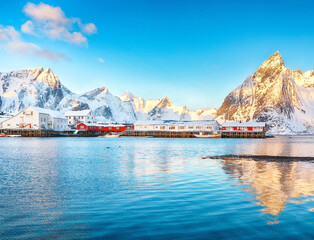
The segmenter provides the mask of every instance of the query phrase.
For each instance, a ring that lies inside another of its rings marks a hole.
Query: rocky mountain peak
[[[39,75],[36,79],[37,82],[42,82],[46,84],[53,89],[59,89],[61,88],[61,84],[59,79],[57,75],[49,68],[47,68],[39,74]],[[43,69],[42,67],[41,70]]]
[[[106,87],[101,87],[100,89],[104,92],[108,92],[108,88]]]
[[[35,68],[29,69],[27,70],[31,72],[36,76],[37,76],[44,71],[43,67],[39,67]]]
[[[276,52],[262,64],[254,74],[250,76],[237,88],[228,95],[217,112],[217,120],[222,121],[226,120],[247,122],[248,121],[266,121],[267,125],[269,131],[275,133],[289,133],[311,131],[314,129],[314,122],[311,120],[314,119],[314,93],[313,89],[314,83],[314,79],[309,71],[302,73],[301,69],[294,71],[285,67],[279,52]]]
[[[158,103],[157,107],[163,107],[163,108],[172,106],[173,104],[173,102],[166,96]]]
[[[299,67],[295,72],[300,73],[298,74],[302,74],[302,71]]]
[[[257,70],[254,74],[253,77],[254,79],[259,80],[262,82],[265,79],[273,75],[278,75],[281,71],[285,69],[285,66],[279,51],[278,51],[275,53],[266,60]]]
[[[128,91],[127,91],[121,95],[120,98],[122,101],[129,101],[133,100],[135,96],[131,93]]]

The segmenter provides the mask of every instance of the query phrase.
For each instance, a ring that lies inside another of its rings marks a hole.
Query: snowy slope
[[[189,111],[186,106],[182,107],[179,107],[173,104],[173,102],[166,96],[151,110],[148,113],[148,120],[189,120],[191,119],[189,113]]]
[[[131,103],[122,101],[117,97],[111,94],[106,87],[98,88],[92,91],[86,93],[79,96],[78,100],[81,102],[88,103],[89,107],[93,110],[96,117],[99,121],[103,121],[105,122],[109,120],[113,122],[117,122],[124,123],[122,122],[132,123],[136,121],[136,117]]]
[[[135,95],[127,91],[122,95],[121,94],[120,99],[125,102],[130,102],[132,105],[135,113],[138,120],[146,120],[148,112],[156,106],[160,101],[160,99],[147,99],[145,100],[144,98],[135,96]]]
[[[133,110],[132,104],[120,100],[119,98],[112,95],[107,88],[99,88],[89,92],[81,94],[77,94],[73,93],[62,84],[55,73],[51,69],[35,68],[34,69],[30,69],[8,72],[4,73],[0,73],[0,111],[16,113],[22,109],[30,105],[64,112],[68,110],[91,109],[95,112],[96,118],[101,121],[110,122],[133,122],[137,120]]]
[[[314,71],[303,72],[299,69],[295,71],[286,68],[279,52],[276,52],[259,67],[256,72],[245,80],[242,85],[237,88],[228,95],[217,112],[217,120],[222,121],[228,120],[235,121],[266,121],[268,126],[269,132],[282,134],[299,133],[312,131],[314,126]]]
[[[138,97],[133,94],[129,92],[125,92],[124,94],[120,96],[120,100],[131,102],[136,115],[138,120],[143,120],[141,121],[150,120],[148,121],[155,120],[210,120],[214,118],[216,114],[216,109],[212,108],[213,109],[201,109],[193,111],[189,110],[186,106],[181,107],[175,105],[167,96],[160,100],[158,99],[145,99],[141,97]]]
[[[29,105],[43,107],[41,108],[58,109],[59,102],[67,95],[72,93],[65,87],[61,84],[58,78],[49,68],[45,70],[42,68],[34,68],[25,70],[15,71],[4,73],[0,73],[0,93],[1,103],[0,110],[7,112],[11,112],[15,113]]]

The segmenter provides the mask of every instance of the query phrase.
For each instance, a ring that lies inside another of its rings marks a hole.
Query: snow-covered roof
[[[7,117],[1,117],[0,115],[0,123],[2,123],[2,122],[7,120],[11,118]]]
[[[127,125],[117,124],[105,124],[91,123],[87,123],[83,122],[76,125],[83,124],[87,126],[91,126],[102,127],[123,127]]]
[[[224,122],[223,124],[222,122],[222,127],[265,127],[266,123],[264,122]]]
[[[86,116],[92,111],[90,110],[82,110],[78,111],[68,111],[63,115],[67,117],[68,116]]]
[[[199,121],[183,121],[165,120],[161,120],[157,121],[138,121],[133,125],[210,125],[217,124],[219,123],[215,120]]]
[[[99,124],[91,123],[87,123],[83,122],[81,123],[79,123],[76,125],[83,124],[87,126],[102,126]]]
[[[33,107],[32,105],[31,109],[32,108],[36,111],[40,113],[47,114],[48,114],[55,118],[61,118],[65,119],[62,113],[58,111],[55,111],[50,109],[46,109],[38,107]]]

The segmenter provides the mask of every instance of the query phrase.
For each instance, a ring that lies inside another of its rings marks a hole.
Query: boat
[[[197,138],[221,138],[221,133],[211,132],[206,133],[206,132],[201,131],[201,132],[198,133],[200,134],[195,134],[193,135]]]
[[[120,137],[120,134],[116,133],[109,133],[108,134],[101,136],[98,137],[114,138]]]
[[[22,137],[22,135],[7,135],[7,137],[12,137],[13,138],[18,137]]]
[[[3,133],[0,133],[0,137],[7,137],[7,135]]]

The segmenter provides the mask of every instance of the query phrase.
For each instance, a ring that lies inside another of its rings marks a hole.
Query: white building
[[[0,115],[0,129],[1,127],[1,123],[9,119],[10,118],[12,117],[10,116],[11,117],[8,116]]]
[[[71,126],[75,126],[80,123],[82,122],[87,123],[95,123],[95,118],[94,114],[92,110],[83,110],[79,111],[67,111],[64,115],[68,120],[68,125]]]
[[[215,120],[210,120],[206,121],[145,121],[141,122],[139,121],[134,124],[134,130],[141,131],[197,131],[195,132],[202,131],[218,131],[219,129],[219,123]]]
[[[0,123],[0,127],[4,129],[19,129],[23,128],[32,129],[47,129],[57,131],[65,131],[68,127],[67,120],[61,112],[51,110],[42,108],[29,106],[14,116]]]

